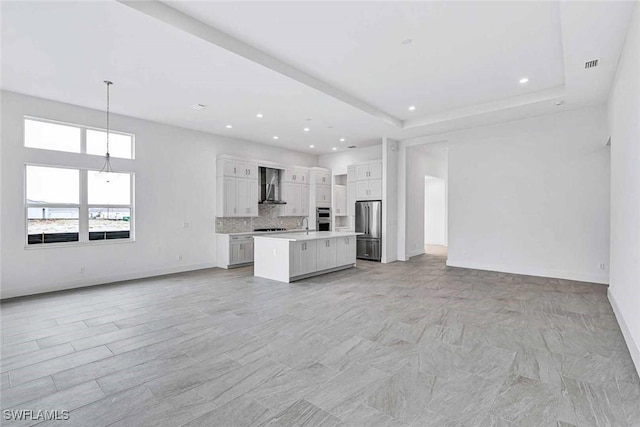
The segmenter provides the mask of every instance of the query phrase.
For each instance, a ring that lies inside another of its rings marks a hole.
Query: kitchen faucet
[[[303,217],[303,219],[301,221],[301,226],[305,224],[305,219],[306,221],[306,226],[305,228],[307,236],[309,234],[308,217]]]

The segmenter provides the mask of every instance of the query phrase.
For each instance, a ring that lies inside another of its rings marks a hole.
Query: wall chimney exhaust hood
[[[281,180],[281,170],[273,168],[261,167],[259,169],[260,197],[260,204],[286,204],[286,202],[281,200],[280,184]]]

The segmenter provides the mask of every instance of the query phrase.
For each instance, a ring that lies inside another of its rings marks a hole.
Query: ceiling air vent
[[[354,149],[357,147],[355,145],[351,145],[346,148],[352,149]]]
[[[592,60],[585,62],[585,69],[588,69],[597,67],[598,63],[598,59],[593,59],[595,60]]]

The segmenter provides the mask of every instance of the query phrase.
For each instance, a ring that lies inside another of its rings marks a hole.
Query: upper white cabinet
[[[217,175],[219,176],[236,177],[258,180],[258,164],[249,162],[230,159],[219,159],[217,162]]]
[[[356,180],[381,179],[382,179],[382,163],[378,161],[366,164],[356,165]]]
[[[348,216],[347,201],[347,187],[343,185],[335,185],[334,188],[335,189],[334,200],[335,216]]]
[[[258,205],[259,199],[258,190],[258,166],[254,163],[229,159],[217,159],[217,186],[216,216],[221,217],[247,217],[258,216]]]
[[[330,206],[331,202],[331,185],[322,185],[318,184],[316,187],[316,200],[317,204],[321,207]]]
[[[356,200],[380,200],[382,197],[382,163],[379,161],[356,165]]]
[[[331,171],[324,169],[317,169],[313,171],[313,179],[315,194],[315,207],[331,207]]]
[[[284,174],[282,178],[282,182],[298,183],[303,184],[309,184],[309,173],[308,169],[300,168],[292,168],[290,169],[285,169]]]
[[[331,183],[331,173],[328,171],[315,171],[316,175],[316,184],[321,185],[330,185]]]

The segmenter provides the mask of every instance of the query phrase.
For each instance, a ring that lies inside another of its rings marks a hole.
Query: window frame
[[[69,247],[78,246],[130,243],[135,242],[135,197],[134,193],[135,185],[135,172],[131,171],[120,171],[116,173],[128,174],[130,177],[130,204],[126,205],[88,204],[88,171],[99,171],[93,168],[84,168],[60,165],[56,165],[26,162],[24,166],[24,239],[25,249],[35,249]],[[69,169],[79,171],[79,204],[42,203],[36,204],[27,203],[27,168],[30,166]],[[29,237],[28,228],[29,220],[28,216],[29,208],[77,208],[79,211],[78,240],[65,242],[30,244],[28,242]],[[89,208],[125,208],[130,209],[129,232],[129,238],[89,240]]]
[[[87,153],[87,130],[106,132],[106,128],[97,127],[77,124],[56,120],[40,118],[35,116],[23,115],[23,147],[32,150],[42,150],[51,151],[68,155],[82,155],[94,157],[104,157],[104,154],[93,154]],[[73,152],[37,147],[33,147],[27,146],[26,130],[25,121],[27,120],[73,127],[80,129],[80,152]],[[111,156],[116,159],[135,160],[136,145],[135,136],[133,133],[109,129],[109,134],[115,134],[127,136],[131,138],[131,157],[127,158]]]
[[[23,225],[24,247],[27,250],[51,249],[69,247],[134,243],[135,239],[136,210],[135,205],[135,163],[126,163],[135,161],[135,149],[136,145],[135,134],[128,132],[108,130],[110,134],[118,134],[127,136],[131,138],[131,158],[115,157],[113,158],[130,165],[123,170],[118,170],[114,173],[129,174],[130,193],[129,204],[110,205],[106,204],[88,204],[88,171],[100,171],[96,167],[96,159],[104,156],[102,155],[87,153],[86,137],[88,129],[97,131],[106,132],[105,128],[82,125],[56,120],[24,115],[22,123],[23,127],[23,148],[27,149],[26,153],[46,152],[57,153],[54,161],[42,160],[39,156],[27,154],[23,166],[23,205],[24,209]],[[28,203],[27,194],[27,169],[30,166],[77,170],[79,174],[79,190],[78,204],[53,203],[42,203],[34,204]],[[78,209],[78,241],[45,243],[37,243],[29,244],[29,208],[69,208]],[[80,153],[36,147],[30,147],[26,145],[26,120],[76,127],[80,129]],[[129,229],[129,238],[89,240],[89,208],[124,208],[130,210]],[[86,166],[81,163],[90,164],[90,166]]]

